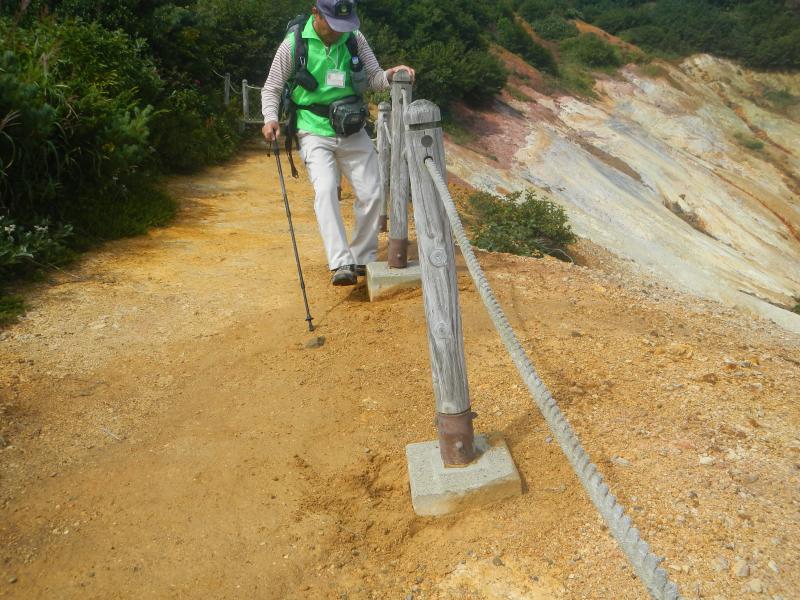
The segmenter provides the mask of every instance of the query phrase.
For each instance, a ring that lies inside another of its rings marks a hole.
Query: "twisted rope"
[[[444,205],[455,238],[465,259],[467,266],[493,322],[517,369],[557,441],[594,505],[598,510],[641,581],[655,600],[681,600],[677,585],[669,580],[666,571],[659,566],[664,559],[655,555],[633,525],[632,521],[607,485],[598,469],[587,454],[574,431],[540,377],[514,332],[495,296],[472,249],[445,181],[434,160],[428,156],[425,163]]]

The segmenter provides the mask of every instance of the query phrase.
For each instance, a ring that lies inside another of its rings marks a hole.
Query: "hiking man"
[[[289,88],[283,102],[290,106],[286,145],[291,158],[292,138],[297,137],[301,156],[315,191],[315,210],[334,286],[356,285],[358,275],[364,275],[368,263],[376,259],[380,208],[380,184],[377,153],[364,127],[368,110],[359,97],[367,89],[382,90],[387,88],[394,74],[401,69],[408,70],[413,80],[414,70],[402,65],[383,71],[365,38],[358,30],[360,21],[356,13],[355,0],[318,0],[309,19],[291,21],[288,35],[278,48],[262,93],[262,110],[265,122],[262,132],[269,143],[280,137],[279,106],[288,81]],[[349,244],[340,211],[338,190],[341,173],[349,180],[355,192],[355,227]],[[292,163],[293,176],[297,175]]]

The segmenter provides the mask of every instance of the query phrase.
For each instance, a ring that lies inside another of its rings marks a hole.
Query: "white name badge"
[[[346,75],[344,71],[336,70],[328,70],[326,77],[326,82],[328,86],[338,88],[344,88],[345,86]]]

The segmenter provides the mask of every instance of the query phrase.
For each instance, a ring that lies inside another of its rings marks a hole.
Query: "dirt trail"
[[[183,207],[175,224],[140,238],[112,243],[31,292],[31,313],[0,336],[0,557],[0,598],[556,598],[629,599],[645,597],[524,391],[465,273],[460,274],[470,383],[480,431],[502,431],[527,484],[525,496],[491,508],[437,520],[415,518],[410,507],[403,446],[433,437],[433,406],[421,297],[417,291],[374,305],[366,301],[366,290],[330,287],[305,180],[289,183],[312,308],[324,346],[310,349],[273,163],[260,152],[247,152],[228,165],[170,183]],[[610,261],[589,249],[595,269],[500,255],[480,255],[496,290],[538,367],[599,466],[688,598],[741,598],[762,588],[767,598],[800,598],[800,350],[798,336],[621,273]],[[748,575],[737,577],[739,558],[748,564]]]

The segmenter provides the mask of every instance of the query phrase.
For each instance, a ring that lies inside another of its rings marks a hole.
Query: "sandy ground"
[[[436,520],[416,517],[411,510],[403,446],[433,438],[433,403],[420,292],[370,305],[364,287],[341,289],[330,287],[305,179],[289,183],[312,308],[324,345],[310,348],[273,161],[254,151],[200,176],[172,180],[170,187],[183,204],[175,224],[146,236],[109,244],[28,293],[32,311],[0,335],[0,598],[533,598],[633,599],[646,597],[555,444],[512,367],[465,272],[460,273],[469,377],[479,430],[505,435],[526,485],[524,496],[487,508]],[[585,244],[586,267],[499,255],[480,254],[495,289],[537,366],[593,457],[687,598],[800,598],[800,339],[774,326],[637,278]]]

